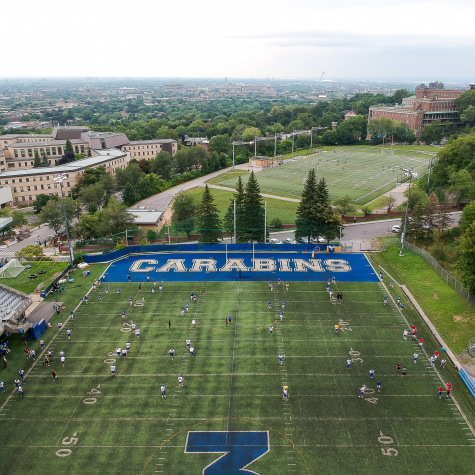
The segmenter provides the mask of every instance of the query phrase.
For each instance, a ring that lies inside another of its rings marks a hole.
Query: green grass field
[[[348,194],[357,205],[364,205],[387,191],[395,187],[397,177],[403,173],[402,169],[406,168],[418,171],[421,176],[427,169],[430,156],[406,150],[394,150],[394,154],[380,154],[380,148],[360,147],[340,148],[279,166],[256,173],[261,192],[285,196],[300,197],[303,189],[303,184],[310,168],[316,168],[318,178],[324,177],[328,185],[331,199],[336,199]],[[238,177],[222,180],[219,184],[223,186],[235,187]],[[242,176],[243,182],[247,183],[247,176]],[[406,154],[406,158],[401,157]]]
[[[33,293],[40,283],[45,282],[46,286],[52,280],[55,275],[61,273],[69,264],[65,262],[43,261],[41,262],[29,262],[28,264],[32,266],[32,268],[23,270],[16,278],[0,278],[0,283],[8,286],[13,285],[13,281],[16,289],[26,293]],[[31,279],[28,277],[32,274],[36,274],[37,278]],[[44,274],[39,274],[40,271],[44,271]]]
[[[118,298],[115,283],[100,304],[96,292],[90,291],[88,305],[83,304],[76,310],[71,341],[64,330],[45,335],[55,356],[49,369],[38,362],[24,380],[25,398],[15,392],[0,411],[0,473],[10,475],[27,473],[50,474],[199,474],[222,453],[184,453],[189,431],[269,431],[270,451],[247,468],[261,475],[366,473],[391,475],[446,473],[470,473],[475,459],[475,436],[464,417],[473,425],[475,418],[472,408],[465,399],[465,390],[451,369],[432,368],[427,360],[434,350],[427,344],[416,366],[411,359],[417,344],[403,340],[402,332],[414,315],[405,309],[403,317],[391,300],[385,307],[382,298],[387,292],[382,283],[337,283],[334,290],[343,292],[344,302],[331,303],[323,283],[291,283],[288,294],[277,284],[272,294],[266,282],[235,282],[223,283],[164,283],[164,292],[153,295],[147,282],[139,293],[137,284],[120,284],[121,294]],[[63,293],[68,303],[65,316],[90,286],[90,281],[81,278]],[[455,400],[439,400],[436,395],[441,380],[453,380]],[[5,401],[12,391],[14,375],[9,368],[1,374],[7,390],[0,400]],[[132,348],[127,359],[117,357],[114,350],[130,339]],[[396,370],[397,361],[408,367],[408,376],[404,380]],[[189,336],[196,353],[191,359],[184,343]],[[140,341],[129,331],[132,321],[140,328]],[[289,385],[289,401],[282,401],[282,385]],[[280,300],[287,300],[282,323],[279,318]],[[364,399],[357,398],[361,384],[369,387]],[[65,368],[59,362],[59,350],[66,351]],[[93,275],[101,275],[105,266],[92,266]],[[167,399],[160,397],[160,384],[166,383]],[[179,309],[188,302],[190,309],[182,318]],[[184,387],[179,389],[177,379],[179,372],[184,376]],[[198,302],[190,302],[190,290],[197,292]],[[110,366],[115,361],[117,377],[110,376]],[[343,330],[336,336],[333,327],[339,322]],[[173,362],[167,353],[171,346],[176,352]],[[352,358],[351,371],[346,371],[346,358]],[[224,318],[231,313],[233,321],[226,327]],[[368,378],[369,369],[375,369],[375,381]],[[376,392],[376,380],[382,380],[381,393]],[[54,383],[50,370],[55,369],[59,379]],[[283,366],[279,365],[278,354],[284,354]],[[128,296],[134,297],[134,304],[129,307]],[[123,323],[120,310],[128,312]],[[196,329],[189,324],[196,318]],[[276,328],[269,334],[269,324]],[[272,311],[266,307],[271,299]]]

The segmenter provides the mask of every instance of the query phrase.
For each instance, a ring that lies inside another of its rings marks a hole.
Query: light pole
[[[412,174],[410,174],[409,186],[408,193],[408,197],[406,207],[404,225],[403,232],[401,240],[401,250],[399,254],[400,257],[404,257],[404,244],[406,237],[407,220],[408,212],[408,207],[410,196],[410,191],[412,176]]]
[[[63,173],[54,176],[54,182],[60,184],[61,193],[63,208],[64,217],[65,223],[65,227],[67,236],[68,248],[70,257],[70,261],[71,269],[72,271],[74,264],[74,257],[71,246],[70,241],[69,232],[66,213],[64,198],[62,186],[62,182],[68,177],[68,175]]]

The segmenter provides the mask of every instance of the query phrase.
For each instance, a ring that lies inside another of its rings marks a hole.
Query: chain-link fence
[[[404,243],[405,248],[414,253],[424,258],[444,281],[462,295],[471,305],[475,307],[475,296],[471,295],[467,288],[464,287],[462,283],[443,268],[427,251],[416,246],[406,241]],[[391,246],[401,246],[401,238],[388,238],[383,240],[384,247]]]
[[[473,357],[475,357],[475,338],[473,338],[469,340],[468,349],[469,354]]]

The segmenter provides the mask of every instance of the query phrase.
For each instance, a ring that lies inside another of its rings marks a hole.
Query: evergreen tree
[[[47,157],[45,153],[46,152],[43,152],[42,157],[42,159],[41,166],[46,167],[50,166],[49,165],[49,162]]]
[[[244,199],[245,211],[245,241],[249,241],[264,242],[265,217],[265,213],[259,186],[256,178],[252,171],[245,188],[245,195]]]
[[[90,148],[88,148],[87,155],[87,157],[92,157],[92,153]]]
[[[340,235],[340,228],[343,224],[341,218],[332,211],[328,188],[323,177],[319,182],[316,178],[315,169],[310,169],[302,195],[301,202],[297,208],[296,213],[297,216],[295,238],[299,239],[305,236],[309,241],[323,235],[329,241]]]
[[[199,242],[208,244],[217,243],[221,237],[221,221],[218,216],[218,211],[216,206],[214,203],[214,199],[206,184],[205,190],[202,196],[200,204],[198,208],[199,217],[197,220],[201,235]]]
[[[74,153],[74,150],[72,145],[69,139],[67,139],[66,142],[64,149],[65,153],[67,152],[71,152]]]
[[[236,239],[237,243],[246,243],[246,233],[245,229],[246,223],[246,217],[244,204],[245,198],[245,189],[240,175],[236,187],[236,192],[226,213],[224,220],[224,230],[234,235],[234,201],[236,201]]]
[[[42,163],[37,150],[35,152],[35,156],[33,166],[36,167],[41,167],[41,163]]]
[[[317,224],[315,219],[316,215],[317,191],[317,183],[315,169],[311,168],[309,171],[302,194],[301,201],[297,207],[296,214],[296,224],[295,239],[299,240],[306,237],[309,241],[318,236],[317,230]]]

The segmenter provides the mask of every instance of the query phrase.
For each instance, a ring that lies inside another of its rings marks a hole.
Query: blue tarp
[[[182,281],[186,282],[207,281],[234,281],[238,280],[251,281],[275,281],[279,278],[283,281],[310,281],[323,282],[334,277],[339,281],[364,282],[378,282],[379,278],[374,272],[364,254],[338,254],[316,253],[313,259],[311,253],[287,253],[261,252],[253,254],[249,252],[240,252],[228,253],[227,258],[225,253],[196,251],[185,253],[169,253],[138,255],[130,255],[111,264],[105,275],[107,282],[127,282],[129,278],[133,282],[160,281]]]
[[[120,250],[114,251],[105,254],[90,256],[85,254],[84,259],[86,263],[98,263],[109,262],[129,254],[140,254],[174,252],[207,252],[211,251],[226,252],[226,244],[173,244],[165,245],[130,246]],[[326,252],[327,244],[268,244],[256,243],[254,247],[255,252],[267,251],[280,252],[312,252],[312,250],[317,250],[317,252]],[[253,248],[252,244],[228,244],[227,251],[230,252],[244,251],[251,252]]]

